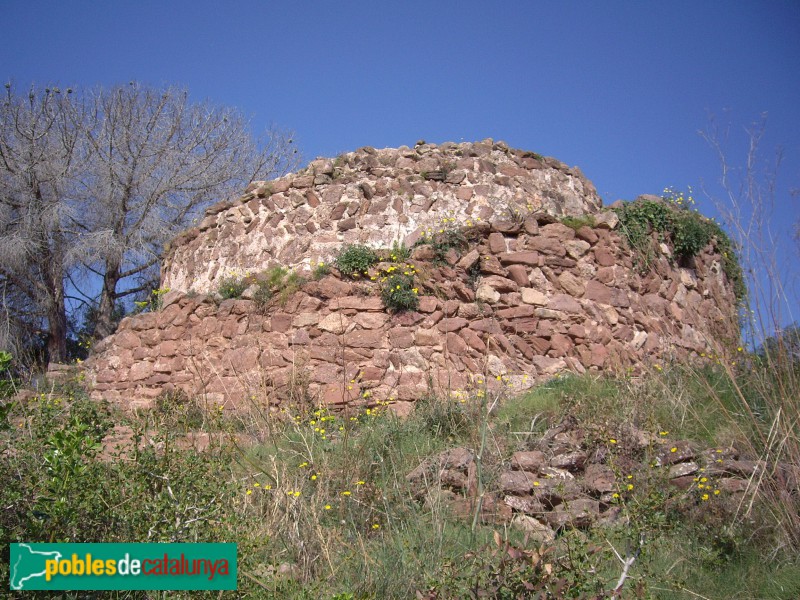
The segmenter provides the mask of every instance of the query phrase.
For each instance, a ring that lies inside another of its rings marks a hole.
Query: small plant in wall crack
[[[348,244],[342,250],[335,260],[336,266],[343,275],[353,278],[357,278],[366,275],[369,268],[378,262],[379,258],[373,249],[367,246],[354,244]]]
[[[313,267],[312,274],[312,279],[317,281],[330,274],[331,268],[329,264],[322,261],[320,261]]]
[[[137,314],[141,312],[157,312],[162,306],[163,300],[163,296],[171,290],[168,288],[159,288],[152,291],[150,295],[146,300],[134,302],[135,309],[133,314]]]
[[[570,228],[576,231],[585,226],[594,227],[596,223],[594,215],[588,214],[575,217],[576,216],[566,216],[560,219],[560,222]]]
[[[419,285],[414,281],[417,274],[416,268],[413,264],[403,263],[401,264],[393,264],[384,268],[380,274],[381,297],[386,308],[396,312],[407,310],[416,310],[419,305]],[[379,275],[375,275],[370,278],[374,281],[378,279]]]
[[[266,310],[271,300],[276,297],[280,305],[285,305],[289,298],[305,283],[305,279],[296,272],[281,266],[274,266],[254,277],[257,288],[252,296],[258,310],[262,312]]]
[[[438,227],[426,230],[423,235],[415,245],[431,245],[434,251],[434,261],[441,263],[445,262],[445,257],[450,249],[463,250],[468,246],[474,231],[471,231],[472,221],[467,221],[466,227],[459,224],[454,217],[445,217],[441,221]]]
[[[395,311],[412,310],[416,310],[419,305],[418,289],[414,283],[413,275],[406,275],[402,273],[388,275],[382,283],[381,296],[385,306],[389,309]]]
[[[389,257],[393,262],[402,261],[407,261],[410,257],[410,249],[406,247],[403,242],[394,241],[392,244],[392,248]]]
[[[219,281],[217,291],[223,300],[237,298],[241,297],[242,293],[246,290],[248,286],[244,279],[234,276],[226,276]]]

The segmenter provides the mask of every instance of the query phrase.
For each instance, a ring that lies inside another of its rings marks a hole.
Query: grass
[[[795,370],[782,372],[742,353],[732,358],[709,357],[707,366],[660,365],[636,377],[567,376],[556,378],[514,398],[487,389],[460,399],[426,398],[407,419],[397,418],[384,406],[354,408],[336,413],[306,405],[284,406],[278,414],[234,417],[178,395],[162,397],[153,412],[137,417],[117,413],[88,400],[76,384],[13,406],[8,415],[9,430],[0,432],[0,503],[7,508],[0,517],[3,540],[46,541],[236,541],[239,546],[240,592],[222,597],[265,598],[516,598],[548,592],[552,598],[596,597],[610,592],[622,572],[619,559],[644,541],[623,588],[622,597],[685,598],[796,598],[800,592],[798,500],[762,479],[733,514],[675,492],[656,471],[639,471],[619,501],[625,518],[612,527],[562,533],[551,546],[534,544],[515,528],[483,521],[447,502],[434,480],[415,490],[405,476],[426,459],[450,448],[465,447],[481,454],[481,485],[492,490],[499,472],[514,451],[531,448],[546,429],[569,415],[581,423],[588,445],[623,437],[631,424],[656,436],[668,430],[671,439],[692,439],[702,446],[733,445],[745,456],[796,465],[798,410]],[[101,459],[97,443],[113,424],[126,424],[142,439],[153,438],[123,459]],[[206,452],[182,449],[177,440],[192,427],[209,432],[214,442]],[[633,457],[648,464],[648,450]],[[55,448],[61,448],[60,461],[53,461]],[[6,577],[7,562],[0,561],[0,569]],[[176,592],[154,597],[181,597]]]
[[[577,231],[585,226],[594,227],[596,223],[594,216],[590,214],[586,215],[582,215],[577,217],[567,216],[560,219],[561,223],[574,230]]]

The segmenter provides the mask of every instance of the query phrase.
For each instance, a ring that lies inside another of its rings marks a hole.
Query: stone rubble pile
[[[701,449],[686,440],[675,441],[628,426],[618,439],[597,441],[573,419],[567,418],[560,424],[549,429],[530,449],[514,452],[508,461],[483,470],[489,475],[482,501],[482,519],[491,522],[510,523],[542,542],[552,541],[560,530],[567,528],[583,529],[617,523],[624,518],[623,506],[627,499],[642,493],[641,487],[667,486],[677,509],[707,503],[734,512],[745,494],[754,492],[759,485],[778,485],[788,493],[800,493],[800,470],[796,465],[780,464],[766,474],[767,464],[763,461],[741,459],[734,448]],[[473,515],[478,497],[477,470],[474,453],[467,448],[454,448],[425,461],[406,476],[414,496],[424,502],[443,502],[465,517]]]

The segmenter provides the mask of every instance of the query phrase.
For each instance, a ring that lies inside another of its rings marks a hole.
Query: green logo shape
[[[42,543],[12,543],[10,547],[10,590],[237,590],[237,547],[235,543]]]

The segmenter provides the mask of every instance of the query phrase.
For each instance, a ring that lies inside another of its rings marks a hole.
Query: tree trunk
[[[63,287],[63,285],[53,291],[53,298],[48,302],[47,315],[48,325],[47,348],[48,362],[53,363],[60,363],[68,360],[66,342],[68,330]]]
[[[47,274],[48,297],[46,303],[46,314],[48,322],[47,353],[48,362],[62,363],[68,361],[67,348],[68,322],[66,312],[64,279],[65,275],[63,259],[65,248],[64,237],[57,232],[52,238],[51,246],[54,250],[43,247],[40,255],[43,261],[42,268]]]
[[[103,283],[94,331],[94,338],[99,340],[113,333],[116,328],[114,321],[114,312],[116,303],[117,295],[116,291],[118,282],[120,278],[120,261],[113,259],[108,259],[106,262]]]

